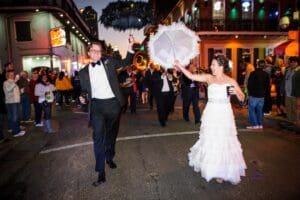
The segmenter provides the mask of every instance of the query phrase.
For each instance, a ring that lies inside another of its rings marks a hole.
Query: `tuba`
[[[137,69],[142,71],[147,69],[147,66],[149,62],[149,58],[148,58],[147,54],[141,51],[138,51],[134,56],[133,60],[133,64]]]

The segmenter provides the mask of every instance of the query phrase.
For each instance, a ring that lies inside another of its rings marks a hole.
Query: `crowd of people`
[[[292,56],[288,58],[288,64],[284,66],[283,62],[274,63],[272,57],[268,56],[263,60],[258,60],[256,64],[254,65],[247,63],[247,67],[244,85],[248,100],[249,124],[248,129],[263,129],[263,116],[271,114],[273,105],[274,103],[276,107],[277,116],[284,117],[293,124],[299,123],[299,112],[297,106],[297,100],[300,96],[299,91],[300,85],[300,64],[299,57]]]
[[[8,130],[12,135],[14,137],[24,136],[26,132],[26,124],[33,123],[37,127],[43,127],[46,133],[52,133],[56,131],[52,127],[51,122],[52,104],[55,102],[58,106],[62,107],[70,105],[70,101],[73,101],[80,105],[79,99],[80,91],[80,82],[78,73],[76,70],[71,80],[64,71],[56,72],[58,71],[52,71],[46,68],[33,69],[31,74],[24,70],[17,74],[12,63],[10,62],[5,65],[0,77],[0,96],[1,94],[0,103],[0,122],[0,140],[1,144],[6,139],[3,133],[5,118],[7,115],[7,126]]]
[[[7,63],[0,77],[1,86],[0,91],[0,143],[5,140],[3,133],[4,118],[7,114],[7,126],[13,137],[24,136],[27,128],[21,125],[28,123],[34,123],[36,127],[43,127],[45,133],[55,133],[51,121],[53,103],[60,107],[69,106],[71,102],[81,107],[87,104],[89,124],[93,129],[94,148],[96,161],[95,171],[99,172],[97,181],[93,182],[94,187],[106,182],[105,171],[105,161],[111,169],[118,167],[114,161],[116,139],[118,132],[121,114],[130,110],[131,115],[137,114],[137,104],[148,105],[151,111],[155,102],[158,122],[162,128],[167,125],[169,115],[174,112],[175,102],[179,94],[181,94],[182,104],[182,120],[190,122],[189,110],[192,103],[195,124],[200,126],[200,138],[190,150],[188,163],[208,181],[215,177],[217,182],[229,181],[234,184],[239,184],[241,176],[245,175],[246,165],[242,153],[242,149],[237,137],[237,132],[232,109],[230,104],[232,96],[236,96],[239,102],[248,102],[248,111],[249,125],[246,129],[263,129],[263,116],[271,113],[273,103],[276,103],[277,116],[286,117],[293,123],[297,123],[299,115],[297,100],[300,95],[300,69],[298,57],[289,57],[287,66],[276,66],[269,57],[263,60],[259,60],[255,63],[245,62],[246,67],[243,91],[236,81],[226,74],[229,68],[229,61],[224,55],[215,55],[210,66],[210,73],[200,73],[192,61],[188,66],[182,66],[177,60],[172,69],[165,69],[150,62],[147,69],[142,71],[132,64],[134,52],[130,48],[125,59],[119,59],[102,57],[102,44],[95,42],[89,46],[88,54],[92,62],[84,67],[80,72],[75,71],[71,78],[63,71],[58,72],[42,69],[35,69],[29,74],[26,70],[16,74],[12,63]],[[199,107],[199,99],[205,93],[206,106],[202,113]],[[230,163],[222,163],[224,157],[230,158]],[[274,89],[276,95],[271,95]],[[214,168],[215,163],[220,165]],[[129,40],[131,47],[133,41]],[[216,134],[219,138],[215,141]]]
[[[28,71],[22,71],[18,74],[15,73],[12,63],[7,63],[1,75],[1,113],[1,120],[7,113],[8,124],[8,128],[16,138],[25,134],[24,126],[20,123],[35,123],[35,127],[43,127],[45,122],[45,130],[49,123],[47,119],[51,116],[51,102],[48,107],[43,102],[45,101],[44,94],[39,93],[35,93],[37,83],[42,83],[42,75],[47,74],[43,79],[48,79],[44,84],[50,83],[55,87],[51,91],[52,96],[51,101],[62,107],[68,106],[72,100],[80,107],[79,97],[81,93],[80,78],[77,70],[70,80],[65,71],[53,72],[49,70],[32,70],[30,79]],[[162,127],[166,126],[169,114],[174,112],[175,101],[178,95],[181,94],[182,102],[182,118],[186,121],[190,121],[189,112],[192,103],[195,124],[201,123],[201,114],[199,106],[199,96],[206,91],[207,86],[203,83],[192,81],[175,69],[164,70],[151,63],[145,71],[138,70],[134,65],[130,65],[118,71],[118,80],[120,85],[121,91],[124,96],[125,104],[122,108],[123,114],[129,109],[131,114],[136,114],[136,110],[137,104],[149,104],[150,109],[153,109],[153,101],[155,100],[157,108],[158,120]],[[272,105],[276,104],[276,111],[278,116],[285,117],[291,122],[296,123],[297,119],[297,105],[296,98],[299,97],[299,81],[299,58],[295,57],[289,57],[287,66],[283,66],[283,63],[275,64],[270,57],[266,57],[266,60],[260,60],[253,64],[245,60],[245,71],[244,84],[245,92],[248,103],[249,129],[263,129],[263,117],[270,114],[272,110]],[[198,73],[196,66],[192,63],[186,67],[192,73]],[[33,104],[34,120],[31,119],[31,104]],[[49,128],[47,132],[53,132],[53,128]],[[4,139],[2,132],[0,140]],[[42,121],[42,113],[44,113],[44,118]]]

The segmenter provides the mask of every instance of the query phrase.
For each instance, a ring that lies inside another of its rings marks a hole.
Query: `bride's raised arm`
[[[175,61],[175,67],[181,71],[185,76],[192,80],[200,82],[208,82],[209,78],[212,75],[208,74],[192,74],[189,70],[185,69],[185,67],[180,64],[179,61]]]

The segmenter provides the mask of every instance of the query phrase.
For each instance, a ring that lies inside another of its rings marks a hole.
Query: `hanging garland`
[[[124,31],[128,29],[140,29],[146,25],[146,24],[150,24],[153,23],[153,11],[152,7],[149,3],[145,2],[136,2],[129,0],[131,1],[121,1],[113,2],[109,3],[107,7],[106,8],[102,10],[102,14],[100,18],[101,23],[107,28],[107,27],[111,27],[117,30]]]

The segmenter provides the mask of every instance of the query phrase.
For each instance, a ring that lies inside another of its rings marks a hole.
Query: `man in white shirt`
[[[161,126],[161,127],[165,127],[168,119],[168,116],[171,110],[172,106],[172,99],[174,95],[173,92],[172,82],[168,79],[168,75],[166,71],[165,71],[162,67],[160,71],[154,71],[151,77],[151,81],[153,85],[153,90],[152,88],[153,95],[155,99],[156,105],[157,106],[158,120]]]
[[[95,169],[98,173],[98,177],[97,181],[93,182],[93,186],[98,186],[106,181],[105,172],[105,160],[109,167],[113,169],[117,167],[117,166],[113,160],[115,153],[115,147],[116,139],[119,127],[120,117],[120,110],[125,102],[120,90],[116,69],[122,67],[126,67],[132,63],[134,52],[132,51],[132,47],[134,40],[131,35],[129,38],[129,47],[127,55],[124,60],[109,57],[105,58],[102,56],[103,46],[99,41],[92,42],[88,49],[88,54],[91,60],[91,63],[85,66],[79,73],[82,92],[81,96],[79,98],[82,104],[89,102],[89,123],[93,129],[94,153],[95,153],[96,163]]]

